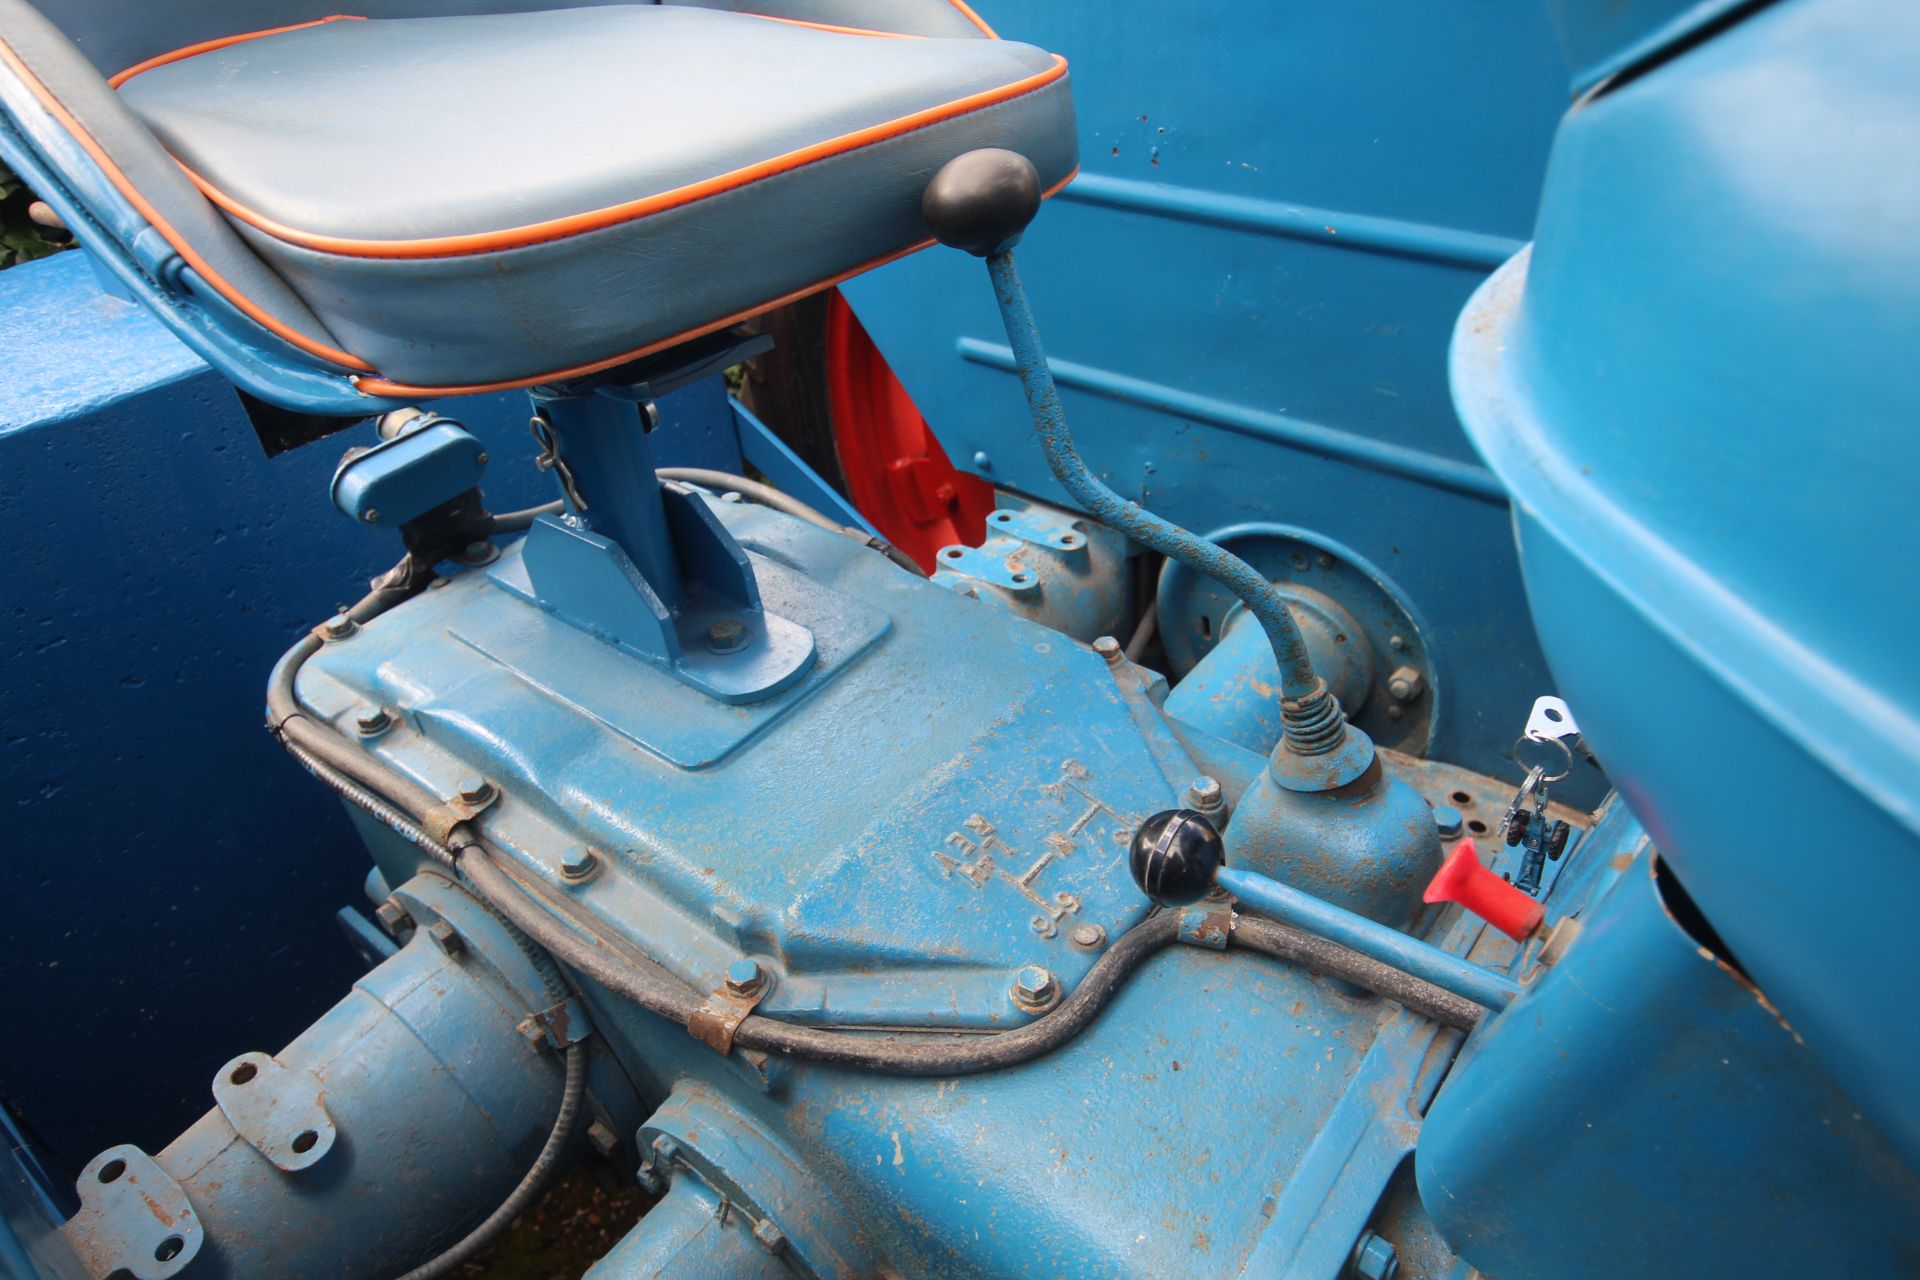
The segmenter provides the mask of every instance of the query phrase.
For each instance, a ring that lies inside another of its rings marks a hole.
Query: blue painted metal
[[[376,527],[397,528],[479,484],[488,459],[485,447],[457,422],[442,419],[413,426],[401,435],[343,461],[334,476],[330,495],[335,507],[350,518]]]
[[[1079,447],[1096,476],[1159,514],[1199,532],[1247,521],[1285,522],[1341,542],[1388,574],[1426,614],[1450,703],[1429,750],[1488,774],[1504,769],[1517,716],[1552,680],[1530,629],[1501,491],[1458,430],[1447,391],[1445,346],[1460,307],[1477,282],[1529,236],[1552,132],[1568,101],[1565,63],[1544,7],[1522,0],[1373,5],[1325,3],[1241,7],[1230,22],[1116,20],[1110,4],[1062,0],[1039,6],[982,0],[980,13],[1010,38],[1034,40],[1072,59],[1083,172],[1035,221],[1018,250]],[[1035,446],[995,311],[957,255],[924,253],[847,283],[842,290],[954,460],[999,486],[1055,503],[1067,501]],[[1584,765],[1565,795],[1596,804],[1606,786]]]
[[[1009,495],[986,519],[987,537],[978,548],[955,543],[939,550],[933,580],[958,592],[993,601],[1029,619],[1087,643],[1120,630],[1133,603],[1132,576],[1127,570],[1136,548],[1120,534],[1075,512]]]
[[[445,878],[428,872],[401,886],[393,896],[414,928],[397,954],[356,983],[352,992],[279,1053],[242,1055],[223,1066],[213,1088],[219,1104],[152,1159],[195,1209],[198,1233],[186,1234],[163,1269],[129,1257],[137,1275],[157,1280],[191,1264],[195,1277],[393,1275],[457,1239],[516,1183],[545,1141],[560,1101],[560,1055],[521,1034],[518,1025],[554,1002],[547,978],[497,917]],[[60,1229],[83,1257],[97,1254],[104,1228],[82,1214]],[[634,1096],[623,1084],[601,1100],[611,1116],[637,1121]],[[304,1147],[299,1129],[315,1126],[320,1102],[339,1134]],[[153,1265],[153,1239],[165,1224],[147,1221],[142,1235],[126,1234]],[[82,1172],[81,1194],[92,1204],[101,1157]],[[263,1102],[248,1096],[257,1088],[282,1096]]]
[[[546,460],[559,480],[567,511],[535,519],[519,555],[490,572],[496,584],[605,642],[644,660],[693,688],[730,704],[748,703],[776,695],[802,679],[815,659],[815,637],[806,627],[763,607],[755,573],[745,553],[690,489],[658,481],[648,438],[652,409],[626,397],[588,394],[535,399]]]
[[[1518,996],[1521,988],[1511,980],[1438,947],[1259,874],[1224,866],[1216,876],[1219,885],[1256,911],[1333,940],[1409,972],[1497,1012]]]
[[[73,136],[37,105],[21,104],[24,109],[0,119],[0,156],[70,227],[78,228],[95,262],[115,281],[123,296],[137,301],[192,351],[220,371],[226,380],[261,398],[295,410],[353,418],[404,406],[404,402],[362,395],[345,371],[320,364],[241,315],[159,236],[102,173]],[[70,189],[39,156],[50,156],[77,185]]]
[[[1920,969],[1920,934],[1887,925],[1863,904],[1920,901],[1920,675],[1898,641],[1915,626],[1914,594],[1897,586],[1920,572],[1907,479],[1920,465],[1911,407],[1920,402],[1920,364],[1888,355],[1920,344],[1920,279],[1906,231],[1920,215],[1920,169],[1886,161],[1920,139],[1910,58],[1920,46],[1920,9],[1872,0],[1800,0],[1763,7],[1719,35],[1589,101],[1567,118],[1546,190],[1536,248],[1490,280],[1460,323],[1453,370],[1461,413],[1489,462],[1513,488],[1529,591],[1557,671],[1594,749],[1731,952],[1910,1162],[1920,1162],[1920,1098],[1910,1086],[1920,1027],[1887,1011],[1912,1006],[1907,976]],[[1839,873],[1756,796],[1787,797],[1848,860]]]
[[[741,403],[732,399],[730,406],[737,432],[739,453],[774,486],[845,525],[878,536],[878,530],[836,489],[823,478]],[[734,466],[720,469],[738,472],[741,468]]]
[[[10,856],[0,860],[0,891],[12,905],[0,947],[0,1019],[11,1028],[59,1028],[59,1034],[12,1034],[0,1056],[0,1091],[25,1119],[63,1198],[84,1162],[111,1143],[175,1132],[207,1106],[206,1080],[237,1046],[287,1042],[361,972],[333,919],[336,906],[360,898],[356,834],[334,803],[260,734],[261,675],[295,638],[399,557],[396,537],[342,520],[323,498],[342,447],[375,442],[367,428],[268,460],[228,385],[141,309],[102,295],[82,254],[69,253],[1,272],[0,533],[10,551],[0,632],[1,797]],[[467,398],[451,409],[494,455],[486,493],[496,510],[546,501],[551,485],[532,466],[524,395]],[[664,398],[653,440],[663,464],[740,469],[724,387],[716,378]],[[126,1089],[123,1057],[73,1048],[125,1043],[131,1027],[140,1045],[142,1088]]]
[[[1326,681],[1351,721],[1379,745],[1411,754],[1424,754],[1444,713],[1444,688],[1425,619],[1399,586],[1350,547],[1286,525],[1246,524],[1213,531],[1208,538],[1239,555],[1276,586],[1304,634],[1318,674]],[[1282,710],[1273,694],[1279,675],[1270,647],[1262,645],[1242,606],[1219,584],[1171,561],[1162,571],[1157,598],[1161,642],[1175,667],[1186,671],[1167,701],[1168,714],[1265,755],[1281,743]],[[1412,697],[1394,696],[1395,679],[1404,680]]]
[[[1920,1179],[1840,1090],[1805,1043],[1731,963],[1681,923],[1688,908],[1671,900],[1672,880],[1622,805],[1593,834],[1608,856],[1579,858],[1548,900],[1551,920],[1581,929],[1555,965],[1534,972],[1523,1001],[1469,1042],[1428,1114],[1415,1167],[1423,1202],[1445,1234],[1490,1276],[1667,1275],[1679,1255],[1706,1276],[1905,1274],[1920,1252]]]

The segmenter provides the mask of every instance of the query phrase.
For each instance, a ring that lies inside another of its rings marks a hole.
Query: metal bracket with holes
[[[183,1188],[150,1157],[134,1145],[125,1144],[102,1151],[82,1171],[75,1184],[82,1203],[78,1212],[58,1229],[90,1275],[104,1276],[125,1272],[140,1280],[169,1280],[192,1262],[204,1242],[204,1231]]]
[[[331,1150],[338,1132],[323,1103],[323,1090],[317,1078],[303,1069],[287,1067],[268,1054],[256,1052],[241,1055],[223,1066],[212,1082],[215,1101],[235,1131],[281,1171],[296,1172],[318,1163]]]

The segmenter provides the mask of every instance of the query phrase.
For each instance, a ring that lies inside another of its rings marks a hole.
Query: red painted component
[[[826,313],[826,358],[828,401],[837,453],[851,500],[883,535],[931,572],[940,547],[957,543],[979,545],[985,538],[985,519],[996,506],[992,485],[955,469],[925,421],[837,289],[829,295]]]
[[[1456,902],[1515,940],[1525,940],[1544,919],[1544,905],[1528,894],[1514,887],[1479,861],[1474,843],[1470,838],[1460,842],[1424,892],[1424,902]]]

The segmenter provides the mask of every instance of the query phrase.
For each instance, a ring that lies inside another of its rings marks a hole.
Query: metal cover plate
[[[323,1103],[323,1092],[319,1080],[305,1070],[287,1067],[266,1053],[252,1052],[238,1056],[222,1067],[212,1083],[216,1103],[237,1132],[280,1170],[293,1172],[308,1168],[325,1157],[335,1141],[336,1129]]]
[[[185,1268],[196,1256],[204,1240],[203,1229],[184,1190],[151,1157],[132,1144],[124,1144],[101,1151],[82,1171],[75,1184],[82,1202],[80,1210],[59,1229],[91,1275],[104,1276],[124,1271],[141,1280],[167,1280]]]

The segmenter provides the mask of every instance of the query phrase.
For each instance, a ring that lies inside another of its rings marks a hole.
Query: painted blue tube
[[[1343,945],[1498,1012],[1520,994],[1519,984],[1466,959],[1256,873],[1221,866],[1214,882],[1258,912]]]
[[[1027,299],[1010,251],[1002,250],[987,258],[1001,314],[1041,447],[1052,472],[1071,496],[1092,515],[1139,542],[1223,583],[1240,598],[1261,624],[1273,646],[1280,669],[1283,697],[1290,701],[1318,701],[1326,698],[1313,670],[1307,647],[1284,602],[1266,579],[1238,557],[1123,498],[1093,476],[1075,448]]]

